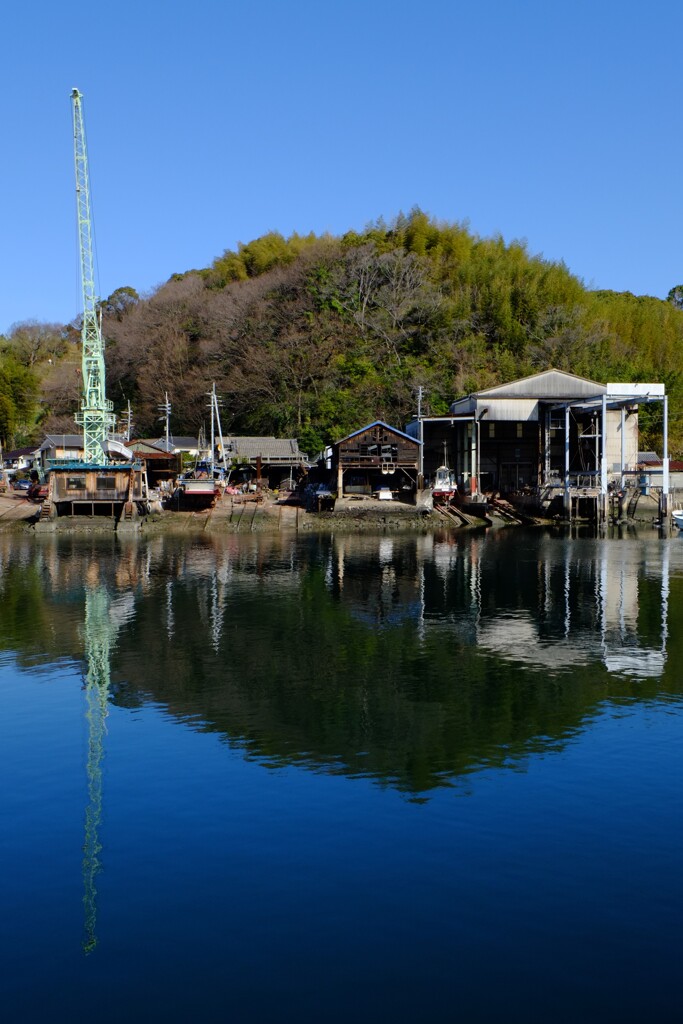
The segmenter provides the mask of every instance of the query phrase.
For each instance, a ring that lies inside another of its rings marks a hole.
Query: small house
[[[84,444],[83,435],[51,434],[46,436],[39,449],[41,467],[45,469],[54,462],[65,462],[84,459]]]
[[[294,481],[303,474],[309,465],[308,455],[300,450],[298,440],[291,438],[278,438],[267,436],[223,436],[223,453],[229,473],[230,482],[239,484],[254,481],[258,484],[267,486],[274,489],[292,486]]]
[[[32,469],[35,463],[39,458],[39,447],[34,445],[8,451],[3,453],[3,468],[13,473],[26,471]]]
[[[381,421],[377,420],[339,440],[332,445],[331,467],[336,476],[338,497],[355,495],[414,500],[419,469],[420,441],[406,433]]]
[[[156,441],[143,438],[131,441],[126,444],[133,452],[136,459],[142,463],[146,471],[149,488],[155,488],[166,485],[170,486],[182,471],[182,455],[166,449],[164,440],[163,445]]]

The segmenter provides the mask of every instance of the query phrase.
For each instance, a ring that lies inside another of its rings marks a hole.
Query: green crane
[[[105,444],[115,423],[113,403],[106,398],[105,381],[104,349],[95,291],[91,209],[87,153],[81,94],[75,87],[71,94],[73,114],[75,171],[82,294],[82,365],[83,387],[80,412],[75,420],[84,427],[84,462],[104,464],[108,462]]]

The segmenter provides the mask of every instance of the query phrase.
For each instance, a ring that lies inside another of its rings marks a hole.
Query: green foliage
[[[304,237],[294,234],[287,239],[277,232],[271,232],[247,244],[239,243],[237,253],[227,249],[222,256],[214,261],[210,270],[201,272],[211,288],[221,288],[232,282],[243,281],[263,274],[277,266],[287,265],[293,262],[304,249],[317,241],[313,234]]]
[[[147,300],[136,300],[121,288],[104,304],[109,388],[134,400],[138,430],[155,430],[158,405],[167,389],[179,427],[197,427],[204,416],[203,394],[212,378],[225,399],[226,430],[296,436],[310,452],[378,417],[402,427],[416,411],[416,389],[422,385],[425,411],[442,415],[457,396],[554,366],[596,380],[666,380],[671,398],[670,440],[673,451],[683,451],[683,309],[679,308],[683,289],[672,289],[668,300],[589,290],[562,264],[529,253],[525,242],[475,236],[465,224],[441,224],[417,208],[388,224],[381,220],[339,239],[271,233],[227,251],[206,269],[175,276]],[[643,419],[653,447],[659,447],[657,416],[645,412]]]
[[[24,366],[31,368],[41,363],[55,361],[63,356],[68,346],[67,337],[67,329],[61,325],[28,320],[13,325],[7,337],[0,340],[0,350]]]
[[[38,393],[38,383],[34,374],[11,356],[5,356],[0,361],[0,440],[5,448],[24,439],[33,417]]]
[[[101,304],[101,310],[103,314],[114,316],[120,321],[131,308],[139,302],[140,297],[137,291],[128,285],[117,289]]]

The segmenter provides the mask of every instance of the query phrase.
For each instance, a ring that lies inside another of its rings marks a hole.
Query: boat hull
[[[176,507],[182,510],[188,510],[195,511],[212,508],[220,495],[220,490],[212,480],[186,480],[177,490],[174,496]]]

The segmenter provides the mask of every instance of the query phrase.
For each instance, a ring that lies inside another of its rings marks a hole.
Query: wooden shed
[[[337,477],[337,493],[339,497],[353,494],[386,498],[390,497],[414,500],[417,484],[420,442],[402,431],[378,420],[356,431],[332,445],[332,467]]]
[[[166,486],[172,490],[172,486],[175,480],[182,471],[182,450],[174,451],[170,446],[166,447],[165,442],[147,439],[138,439],[128,442],[128,447],[133,451],[135,456],[143,465],[146,471],[149,488],[153,488]]]
[[[78,461],[64,461],[49,468],[47,478],[46,513],[49,505],[50,515],[100,515],[118,517],[124,512],[124,506],[145,506],[148,497],[146,476],[139,463],[115,463],[101,464]]]

